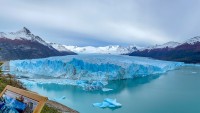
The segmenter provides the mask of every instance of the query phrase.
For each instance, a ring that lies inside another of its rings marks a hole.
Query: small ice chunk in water
[[[63,96],[59,98],[53,98],[52,100],[58,101],[61,100],[66,99],[66,96]]]
[[[114,89],[106,88],[102,88],[102,91],[107,92],[108,91],[112,91]]]
[[[191,73],[196,74],[198,72],[193,72]]]
[[[108,98],[104,99],[105,100],[101,103],[94,103],[93,106],[103,108],[107,108],[105,107],[111,108],[115,108],[123,106],[115,100],[117,99],[113,99]]]
[[[61,99],[65,99],[67,97],[64,96],[62,97],[61,98]]]

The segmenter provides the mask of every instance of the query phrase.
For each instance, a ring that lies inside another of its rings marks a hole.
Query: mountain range
[[[43,58],[53,56],[75,55],[78,54],[121,54],[125,55],[136,56],[149,57],[162,60],[179,61],[189,63],[200,63],[200,38],[199,36],[189,39],[184,42],[181,43],[177,42],[173,42],[173,41],[165,43],[161,45],[156,45],[148,47],[130,46],[125,47],[118,45],[112,45],[99,47],[89,46],[82,47],[65,45],[61,44],[47,42],[42,39],[42,38],[31,33],[30,30],[24,27],[24,28],[16,32],[10,32],[8,33],[0,32],[0,60],[7,60],[26,59]]]
[[[53,43],[50,43],[50,45],[59,51],[69,51],[69,50],[79,54],[121,54],[125,55],[136,56],[149,57],[162,60],[174,61],[178,61],[188,63],[200,63],[200,37],[198,36],[189,39],[181,43],[172,41],[165,43],[161,45],[157,45],[146,47],[133,46],[129,46],[125,47],[117,45],[113,45],[100,47],[88,46],[82,47],[74,46],[70,46]]]
[[[23,29],[16,32],[10,32],[8,33],[0,32],[0,49],[1,47],[0,54],[0,60],[8,60],[25,59],[44,58],[44,57],[57,56],[70,55],[77,54],[71,51],[59,51],[54,48],[48,43],[38,36],[36,36],[30,32],[31,31],[24,27]]]
[[[112,45],[99,47],[89,46],[80,47],[76,46],[71,46],[58,44],[54,43],[50,43],[50,45],[59,51],[69,51],[69,50],[79,54],[117,54],[115,55],[119,54],[117,55],[122,54],[128,54],[138,50],[139,47],[135,46],[129,46],[125,47],[118,45]]]
[[[162,45],[158,45],[141,49],[128,54],[128,55],[132,56],[136,56],[149,57],[162,60],[177,61],[188,63],[200,63],[200,36],[196,36],[196,37],[191,38],[182,43],[174,42],[169,42]]]

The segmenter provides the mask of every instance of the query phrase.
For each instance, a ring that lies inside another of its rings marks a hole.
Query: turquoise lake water
[[[78,111],[81,113],[200,113],[200,67],[196,66],[187,66],[156,76],[152,76],[141,78],[125,80],[112,81],[105,87],[115,89],[109,92],[97,91],[85,91],[80,88],[75,86],[63,85],[50,84],[46,85],[39,85],[29,88],[30,90],[38,92],[41,94],[50,98],[60,98],[64,96],[67,98],[63,99],[57,99],[57,101]],[[122,104],[122,107],[117,109],[108,109],[110,108],[103,109],[95,107],[91,104],[98,102],[102,102],[106,98],[116,98],[118,102]]]

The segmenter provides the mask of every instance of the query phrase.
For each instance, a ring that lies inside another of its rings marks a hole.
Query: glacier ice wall
[[[102,85],[97,81],[103,81],[102,83],[109,80],[125,79],[130,78],[141,77],[155,74],[159,74],[164,73],[169,70],[171,70],[183,65],[183,63],[179,62],[175,62],[156,60],[151,59],[142,57],[138,57],[118,55],[74,55],[70,56],[54,57],[40,59],[24,60],[20,60],[10,61],[10,73],[20,77],[21,76],[31,78],[31,79],[40,78],[50,77],[51,78],[62,78],[71,80],[75,80],[78,85],[84,86],[90,83],[90,87],[93,83],[94,87],[96,85]]]

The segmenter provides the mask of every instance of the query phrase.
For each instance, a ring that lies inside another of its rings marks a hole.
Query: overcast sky
[[[155,44],[161,44],[170,41],[178,41],[180,42],[195,36],[200,35],[200,0],[0,0],[0,31],[6,32],[19,30],[24,26],[31,30],[32,33],[39,36],[48,41],[69,45],[85,46],[90,45],[96,46],[113,45],[119,44],[120,45],[132,45],[147,46]]]

